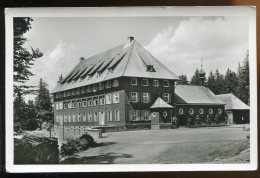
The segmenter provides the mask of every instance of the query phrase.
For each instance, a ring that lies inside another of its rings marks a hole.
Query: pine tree
[[[216,83],[215,76],[212,71],[210,71],[206,85],[213,93],[217,92],[215,91],[216,87]]]
[[[36,99],[35,98],[36,108],[38,113],[37,117],[40,122],[40,123],[47,122],[52,122],[53,118],[53,110],[52,103],[48,88],[47,89],[48,85],[41,79],[40,78]]]
[[[244,59],[243,64],[241,67],[239,64],[238,71],[238,81],[237,94],[238,98],[239,98],[244,102],[249,105],[250,103],[249,99],[250,93],[249,94],[250,89],[249,80],[249,52],[247,51]]]
[[[236,73],[232,71],[228,68],[226,73],[225,76],[225,83],[224,87],[225,89],[225,93],[231,93],[235,95],[236,95],[237,88],[238,84],[238,80],[237,75]]]
[[[224,78],[223,74],[220,74],[218,69],[216,69],[215,76],[215,90],[214,90],[215,92],[213,93],[217,94],[221,94],[225,93],[225,89],[224,85],[225,81],[224,83]]]
[[[27,40],[23,35],[31,29],[31,23],[34,19],[27,17],[16,17],[13,19],[14,37],[14,47],[13,51],[14,61],[14,76],[13,74],[14,82],[14,96],[16,96],[18,89],[16,88],[18,88],[22,89],[19,91],[23,94],[27,94],[32,92],[32,86],[28,86],[24,84],[30,78],[28,77],[33,76],[33,74],[30,70],[31,66],[32,66],[35,59],[39,58],[44,54],[39,51],[39,49],[33,49],[31,46],[31,52],[28,51],[24,46],[24,45]]]
[[[37,118],[37,112],[34,104],[32,100],[29,100],[24,112],[26,117],[24,118],[23,119],[23,123],[22,121],[21,125],[24,130],[34,130],[38,128],[39,128],[39,124]]]
[[[192,76],[190,84],[193,85],[201,86],[199,85],[201,85],[201,81],[199,75],[199,71],[197,68],[196,70],[193,76]]]
[[[187,80],[187,76],[184,74],[180,75],[179,74],[179,79],[182,79],[176,83],[178,84],[187,85],[189,84]]]

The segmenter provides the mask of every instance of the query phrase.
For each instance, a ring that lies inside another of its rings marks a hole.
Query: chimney
[[[134,40],[134,37],[130,36],[127,38],[126,44],[125,42],[124,48],[125,48],[129,47]]]
[[[80,61],[84,60],[84,57],[80,57]]]

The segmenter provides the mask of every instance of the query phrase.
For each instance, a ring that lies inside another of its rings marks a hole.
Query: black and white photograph
[[[7,170],[11,172],[57,172],[150,171],[229,170],[253,170],[257,168],[257,128],[256,43],[255,7],[247,7],[119,7],[117,8],[70,8],[6,9],[6,37],[7,41],[6,62],[6,115],[7,140],[6,145]]]

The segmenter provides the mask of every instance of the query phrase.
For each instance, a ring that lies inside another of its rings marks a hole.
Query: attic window
[[[145,71],[151,72],[155,72],[155,70],[153,66],[154,65],[147,65],[147,70]]]

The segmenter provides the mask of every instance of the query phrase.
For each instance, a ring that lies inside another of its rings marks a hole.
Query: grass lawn
[[[64,160],[60,163],[67,164],[143,164],[166,163],[174,164],[187,163],[249,163],[249,145],[246,139],[246,136],[250,131],[245,131],[241,128],[217,127],[219,128],[184,128],[164,130],[143,130],[119,132],[107,133],[103,133],[104,137],[99,140],[97,146],[89,149],[74,156]]]

